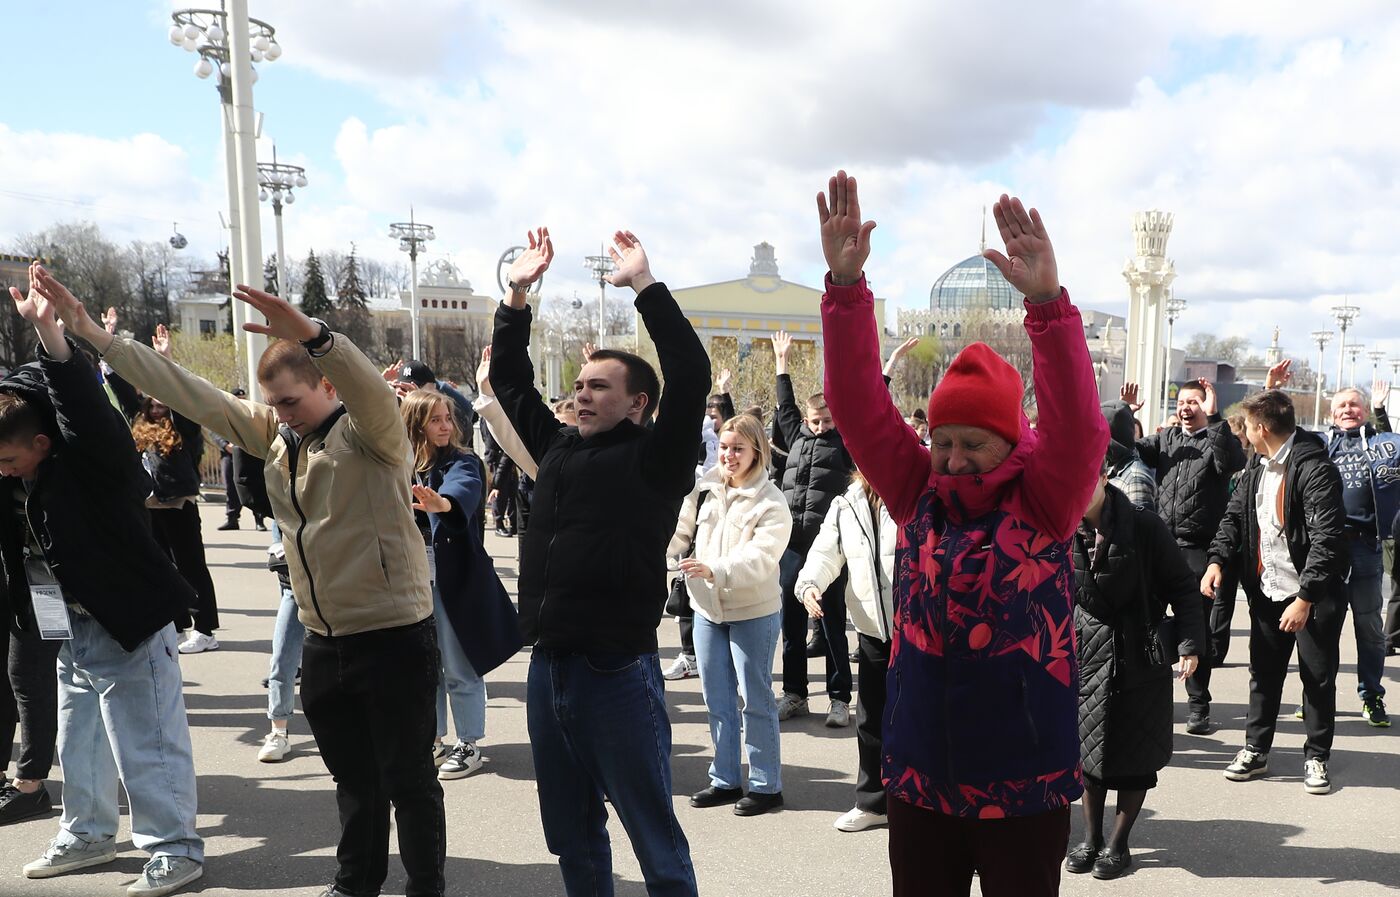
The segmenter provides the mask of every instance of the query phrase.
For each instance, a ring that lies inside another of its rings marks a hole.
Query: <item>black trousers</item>
[[[1265,754],[1271,749],[1290,661],[1296,641],[1302,684],[1306,734],[1304,753],[1306,758],[1328,760],[1334,734],[1340,639],[1347,608],[1344,601],[1330,600],[1317,603],[1305,627],[1294,634],[1279,630],[1281,615],[1290,602],[1251,601],[1250,640],[1250,705],[1246,728],[1246,744]]]
[[[1239,590],[1239,571],[1238,564],[1232,564],[1223,571],[1222,581],[1215,599],[1211,604],[1207,621],[1210,632],[1211,649],[1212,653],[1211,662],[1213,667],[1222,667],[1227,657],[1230,644],[1232,619]]]
[[[233,461],[232,456],[224,453],[221,457],[221,473],[226,492],[226,509],[228,520],[237,521],[240,517],[242,506],[234,480]]]
[[[1068,806],[1035,815],[992,819],[963,818],[916,807],[896,798],[889,801],[889,851],[894,897],[968,897],[974,870],[978,873],[983,897],[1054,897],[1059,894],[1060,878],[1070,831],[1070,812]]]
[[[1188,708],[1191,713],[1209,714],[1212,697],[1209,688],[1214,659],[1203,651],[1196,672],[1186,680],[1185,686],[1188,697]],[[1181,545],[1181,551],[1192,573],[1193,581],[1198,584],[1204,575],[1207,564],[1207,547]],[[1202,596],[1204,618],[1209,621],[1212,629],[1212,642],[1214,642],[1215,600]],[[1226,640],[1225,649],[1228,650],[1228,621],[1225,636]],[[1224,595],[1223,586],[1217,594]]]
[[[332,638],[308,633],[303,652],[302,700],[304,713],[327,768],[335,780],[341,830],[337,851],[336,888],[353,897],[377,897],[387,876],[391,804],[398,830],[400,855],[407,875],[406,897],[442,897],[446,843],[443,795],[431,754],[436,728],[436,695],[440,666],[435,620],[431,617],[413,625]]]
[[[789,549],[780,561],[780,582],[783,597],[782,614],[782,691],[806,698],[808,694],[808,659],[806,654],[809,614],[793,591],[803,562],[803,557]],[[823,611],[821,622],[827,649],[826,666],[828,699],[850,702],[852,689],[852,675],[846,636],[847,615],[845,601],[847,573],[843,568],[842,573],[823,594],[821,603]]]
[[[208,568],[202,535],[199,511],[196,502],[188,502],[178,509],[150,509],[152,528],[157,542],[171,557],[181,575],[196,592],[196,606],[190,609],[195,630],[210,636],[219,625],[218,611],[214,584]]]
[[[884,815],[887,810],[887,802],[881,774],[882,756],[882,721],[887,697],[887,672],[889,664],[891,643],[859,633],[858,638],[858,657],[859,697],[856,716],[856,728],[858,755],[858,766],[856,788],[856,806],[866,811]]]
[[[8,674],[0,685],[0,742],[4,747],[5,764],[0,764],[0,772],[7,770],[17,727],[20,734],[20,749],[16,770],[16,779],[46,780],[53,766],[57,732],[57,657],[63,641],[41,639],[37,633],[13,632],[6,622],[0,628],[4,633]]]
[[[681,652],[692,660],[696,657],[694,635],[694,617],[692,613],[677,617],[681,644]]]

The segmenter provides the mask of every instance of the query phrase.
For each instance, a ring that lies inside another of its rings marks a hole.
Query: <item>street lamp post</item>
[[[1321,429],[1322,421],[1322,405],[1323,383],[1324,378],[1323,369],[1325,348],[1331,341],[1333,335],[1331,330],[1316,330],[1310,334],[1318,346],[1319,358],[1316,371],[1315,400],[1315,426]]]
[[[1343,366],[1347,353],[1346,333],[1351,324],[1359,315],[1360,311],[1359,307],[1345,303],[1332,308],[1332,313],[1339,326],[1340,334],[1338,361],[1337,388],[1341,388],[1346,383],[1343,379]]]
[[[1365,350],[1365,345],[1361,343],[1356,343],[1346,347],[1346,352],[1349,364],[1349,378],[1347,382],[1353,386],[1356,382],[1356,364],[1359,357]]]
[[[283,54],[271,24],[248,17],[246,0],[221,0],[219,9],[185,9],[172,12],[171,43],[199,56],[193,72],[202,79],[214,76],[221,103],[221,118],[230,219],[230,287],[250,279],[251,273],[261,270],[260,230],[255,199],[257,183],[254,137],[252,85],[258,78],[253,63],[275,61]],[[266,338],[241,330],[246,314],[240,303],[232,302],[232,315],[237,337],[234,343],[242,349],[241,367],[247,372],[249,393],[256,395],[255,366]]]
[[[303,167],[278,162],[274,143],[272,163],[258,163],[259,184],[260,188],[258,197],[261,202],[271,200],[274,213],[277,248],[277,291],[279,296],[290,299],[290,292],[287,285],[282,211],[284,203],[290,205],[296,200],[292,188],[303,189],[308,183]]]
[[[1166,348],[1166,359],[1163,369],[1163,376],[1160,407],[1165,410],[1168,404],[1169,388],[1171,377],[1171,357],[1174,328],[1174,323],[1181,315],[1187,307],[1185,300],[1177,298],[1173,290],[1165,304],[1165,312],[1168,324],[1168,336]]]
[[[1366,353],[1367,357],[1371,359],[1373,364],[1372,379],[1373,384],[1378,380],[1378,369],[1379,365],[1386,357],[1386,351],[1379,349],[1374,349]]]
[[[418,282],[416,263],[419,252],[423,250],[427,242],[436,239],[433,226],[417,222],[411,206],[410,221],[390,224],[389,237],[399,240],[399,249],[409,254],[411,271],[411,284],[410,288],[411,300],[410,315],[412,335],[412,350],[414,358],[421,360],[420,307],[417,290]]]
[[[607,327],[606,322],[606,296],[607,276],[616,269],[616,262],[604,250],[600,245],[600,255],[587,256],[584,261],[584,266],[589,269],[594,279],[598,282],[600,291],[599,307],[598,348],[604,348]]]

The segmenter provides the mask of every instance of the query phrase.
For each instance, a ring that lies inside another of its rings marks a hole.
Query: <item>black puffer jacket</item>
[[[1172,754],[1173,688],[1171,666],[1177,656],[1199,655],[1208,643],[1198,586],[1182,554],[1163,522],[1152,512],[1136,508],[1124,494],[1111,485],[1106,487],[1103,538],[1091,565],[1088,552],[1095,534],[1080,529],[1073,546],[1076,586],[1075,621],[1080,669],[1079,728],[1084,772],[1099,779],[1149,774],[1166,766]],[[1158,626],[1165,617],[1169,605],[1174,614],[1177,645],[1156,645]]]
[[[834,429],[817,436],[806,426],[802,412],[797,405],[790,376],[783,374],[777,377],[778,406],[775,416],[775,426],[788,453],[781,483],[793,520],[789,549],[804,555],[815,540],[832,502],[850,486],[853,463],[838,432]]]
[[[1330,460],[1321,437],[1299,428],[1285,466],[1283,489],[1285,537],[1291,558],[1300,576],[1299,596],[1314,604],[1327,601],[1346,603],[1344,580],[1352,565],[1344,530],[1346,518],[1340,473]],[[1236,487],[1209,551],[1209,562],[1226,567],[1230,561],[1240,561],[1240,581],[1250,602],[1269,600],[1261,590],[1259,575],[1259,530],[1255,501],[1264,466],[1256,463],[1247,470]]]
[[[1193,434],[1187,434],[1181,427],[1172,427],[1137,441],[1138,456],[1154,471],[1158,486],[1156,499],[1158,512],[1180,545],[1202,547],[1209,545],[1214,536],[1229,499],[1229,476],[1245,466],[1244,448],[1219,415],[1211,415],[1208,426]]]
[[[39,409],[54,448],[41,464],[27,504],[30,523],[38,528],[49,561],[67,599],[77,602],[128,652],[173,620],[180,629],[189,626],[188,611],[197,596],[153,538],[144,499],[153,488],[136,452],[128,426],[102,390],[96,371],[76,349],[70,361],[57,362],[47,356],[17,369],[0,384],[0,389],[20,395]],[[32,612],[23,556],[25,534],[17,516],[7,508],[0,515],[0,551],[10,608],[20,629],[31,626]]]

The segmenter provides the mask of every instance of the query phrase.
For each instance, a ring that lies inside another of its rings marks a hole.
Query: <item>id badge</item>
[[[435,551],[434,547],[430,545],[426,549],[429,572],[430,583],[436,583],[436,574]]]
[[[72,638],[72,630],[68,611],[60,587],[57,583],[31,585],[30,590],[36,625],[43,640],[66,640]]]

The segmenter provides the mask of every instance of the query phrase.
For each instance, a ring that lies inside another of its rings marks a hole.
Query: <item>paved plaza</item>
[[[1244,784],[1228,783],[1220,773],[1240,744],[1247,699],[1245,607],[1239,603],[1229,665],[1215,676],[1213,716],[1221,730],[1202,738],[1183,734],[1184,703],[1179,704],[1175,759],[1148,801],[1133,838],[1134,870],[1114,883],[1066,875],[1062,893],[1191,897],[1289,895],[1356,897],[1400,891],[1400,728],[1374,731],[1361,720],[1355,689],[1355,647],[1349,623],[1343,634],[1337,739],[1331,766],[1335,790],[1326,797],[1308,796],[1301,787],[1302,724],[1291,717],[1301,686],[1291,678],[1268,779]],[[190,893],[318,895],[333,876],[336,817],[333,786],[300,715],[291,724],[293,751],[285,764],[264,765],[254,759],[267,725],[264,678],[279,591],[265,564],[266,533],[216,531],[223,507],[207,503],[202,509],[209,558],[218,588],[222,624],[217,652],[181,658],[200,785],[200,829],[207,842],[207,874]],[[845,835],[832,828],[834,818],[852,805],[856,752],[853,729],[827,730],[819,677],[814,677],[813,714],[783,727],[785,811],[755,818],[737,818],[726,808],[694,810],[685,797],[704,786],[710,749],[706,716],[697,679],[667,685],[675,732],[674,771],[677,812],[690,840],[702,894],[741,897],[878,895],[890,892],[884,830]],[[523,704],[527,655],[522,653],[488,678],[490,694],[484,769],[467,779],[444,783],[448,822],[447,893],[455,895],[559,895],[563,890],[554,860],[546,851],[538,817]],[[0,829],[0,895],[118,895],[139,873],[146,856],[131,847],[124,824],[119,859],[111,866],[45,881],[25,881],[19,867],[40,854],[58,825],[54,816]],[[641,874],[616,819],[611,824],[619,896],[645,895]],[[515,589],[515,541],[487,537],[507,588]],[[669,619],[661,625],[664,662],[676,653],[677,628]],[[1400,708],[1400,664],[1392,657],[1385,680]],[[394,856],[385,894],[402,894],[403,872]]]

